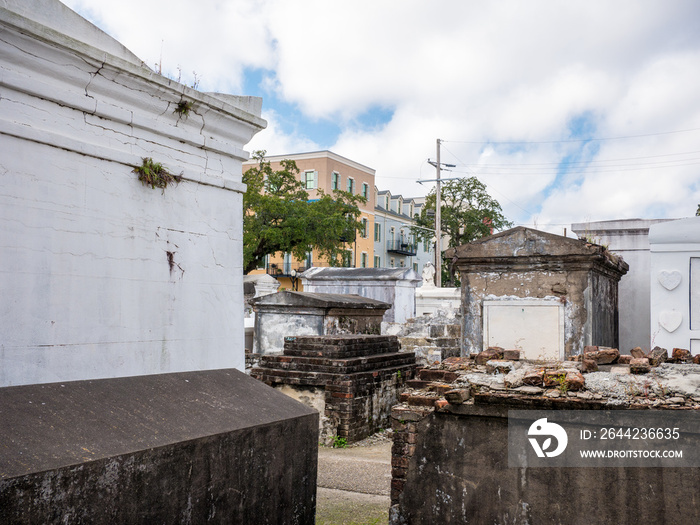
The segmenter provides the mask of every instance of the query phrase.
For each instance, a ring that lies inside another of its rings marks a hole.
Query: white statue
[[[436,272],[435,268],[433,264],[429,262],[424,265],[422,272],[423,287],[435,287],[435,276]]]

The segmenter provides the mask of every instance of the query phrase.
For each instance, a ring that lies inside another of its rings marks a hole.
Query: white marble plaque
[[[541,299],[523,299],[519,300],[506,300],[484,301],[484,347],[497,346],[507,349],[520,349],[524,359],[553,360],[562,359],[564,354],[564,309],[562,303]]]

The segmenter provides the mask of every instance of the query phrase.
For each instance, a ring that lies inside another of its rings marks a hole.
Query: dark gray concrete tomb
[[[315,514],[318,431],[318,413],[235,369],[229,369],[0,388],[0,523],[168,523],[314,524]]]

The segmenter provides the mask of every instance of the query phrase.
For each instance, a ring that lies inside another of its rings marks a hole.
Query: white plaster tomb
[[[649,228],[653,225],[674,219],[622,219],[572,224],[572,230],[581,238],[585,237],[598,244],[606,246],[611,252],[621,256],[629,266],[628,273],[623,276],[619,284],[619,348],[622,353],[628,353],[630,349],[639,346],[649,350],[651,337],[650,328],[650,265]]]
[[[689,349],[693,355],[700,354],[700,216],[653,225],[650,229],[649,236],[651,255],[651,346],[660,346],[671,352],[673,348]]]
[[[261,99],[202,93],[152,72],[126,48],[56,0],[3,0],[0,4],[0,286],[0,386],[232,367],[244,370],[242,267],[242,200],[241,163],[249,157],[242,147],[266,124],[260,117]],[[179,185],[162,190],[143,186],[132,169],[149,156],[183,178]],[[185,116],[174,110],[184,101],[191,108]]]

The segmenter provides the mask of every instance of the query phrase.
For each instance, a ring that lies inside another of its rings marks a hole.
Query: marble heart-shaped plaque
[[[666,331],[671,332],[675,331],[680,325],[682,321],[683,317],[680,312],[669,310],[665,310],[667,311],[662,311],[659,315],[659,323]]]
[[[661,285],[669,291],[675,289],[680,283],[682,279],[681,273],[675,270],[673,271],[660,271],[658,275],[658,279]]]

